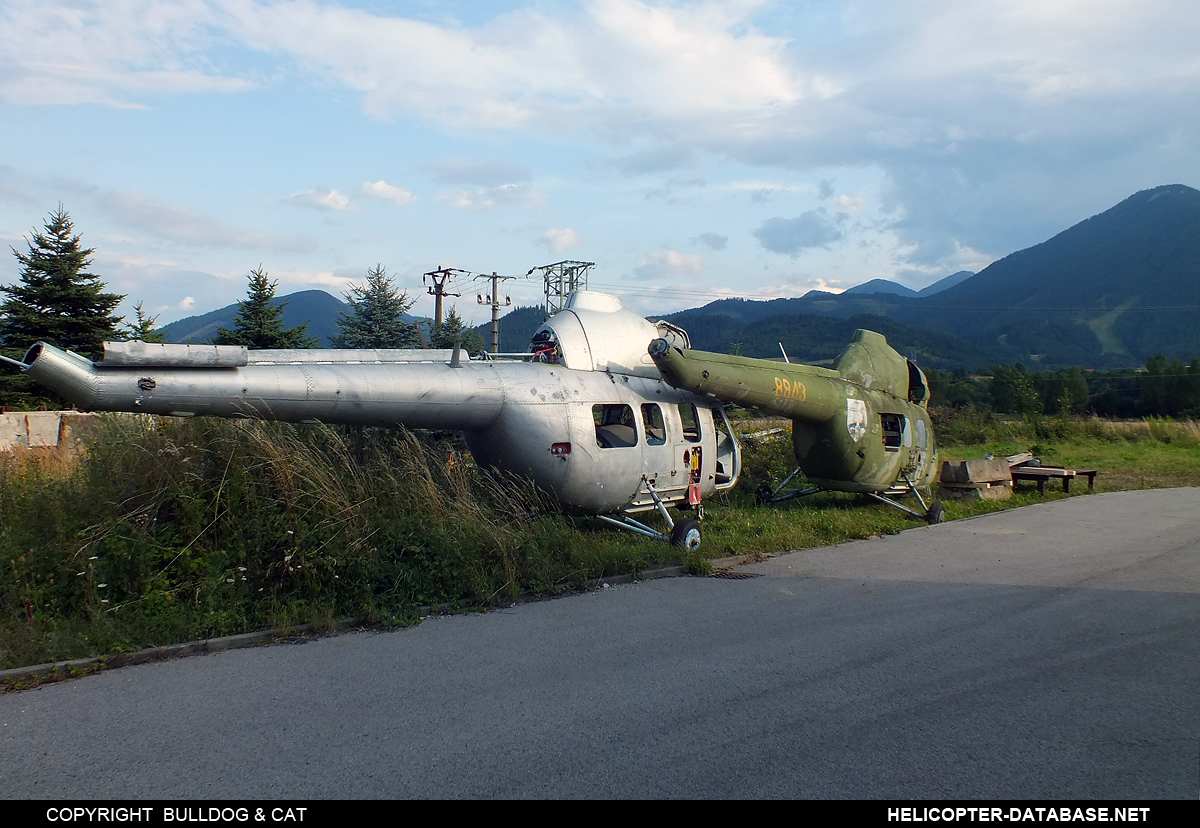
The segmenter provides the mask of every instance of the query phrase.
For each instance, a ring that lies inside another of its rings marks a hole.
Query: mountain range
[[[319,290],[307,290],[277,298],[274,304],[283,306],[282,320],[285,329],[308,323],[307,334],[318,337],[321,347],[330,347],[329,340],[340,332],[337,323],[340,313],[350,313],[350,306],[325,291]],[[238,309],[237,303],[201,315],[189,317],[167,324],[162,329],[169,343],[208,343],[215,336],[219,328],[231,328]]]
[[[977,369],[1015,360],[1046,369],[1074,365],[1096,368],[1141,366],[1154,353],[1186,360],[1200,356],[1200,191],[1175,183],[1138,192],[1108,210],[1076,224],[1044,242],[1002,258],[977,273],[958,271],[918,292],[888,280],[873,280],[839,294],[813,290],[802,297],[767,301],[725,299],[662,317],[687,329],[696,348],[762,357],[778,357],[780,342],[793,360],[822,361],[834,358],[857,326],[883,332],[898,349],[929,367]],[[323,291],[311,290],[283,296],[285,326],[309,322],[309,333],[320,337],[324,346],[337,332],[338,313],[350,311],[348,305]],[[212,337],[218,327],[231,325],[237,305],[165,325],[169,342],[202,342]],[[501,351],[522,351],[542,318],[539,308],[518,308],[500,320]],[[488,339],[489,325],[477,328]]]
[[[844,293],[852,295],[861,294],[886,293],[900,296],[915,297],[924,297],[939,293],[964,281],[976,274],[968,270],[962,270],[943,278],[919,291],[915,291],[899,283],[881,279],[874,279],[846,290]]]

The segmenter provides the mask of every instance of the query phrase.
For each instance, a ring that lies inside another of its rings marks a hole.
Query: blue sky
[[[565,258],[595,261],[591,286],[616,292],[641,312],[666,312],[726,296],[775,299],[887,277],[917,289],[960,269],[976,270],[1107,208],[1138,190],[1172,182],[1200,186],[1200,9],[1192,2],[1110,0],[658,3],[616,0],[571,3],[319,2],[315,0],[0,0],[0,238],[17,249],[60,201],[71,214],[108,286],[170,321],[242,299],[249,270],[262,264],[284,293],[318,287],[340,295],[379,262],[418,300],[413,312],[433,313],[419,275],[440,265],[513,275]],[[457,307],[467,318],[488,318],[472,297],[483,287],[464,281]],[[514,303],[536,304],[541,286],[521,279],[508,283]],[[16,259],[0,256],[0,284],[18,279]]]

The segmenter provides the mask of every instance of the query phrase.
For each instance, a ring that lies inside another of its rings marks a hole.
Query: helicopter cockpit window
[[[632,408],[628,405],[620,404],[597,404],[592,407],[592,413],[595,426],[597,443],[600,448],[611,448],[632,447],[637,445],[637,432]]]
[[[681,403],[679,406],[684,438],[690,442],[701,442],[701,434],[698,413],[695,405],[691,403]]]
[[[885,450],[892,451],[898,451],[901,445],[904,428],[904,418],[897,414],[881,413],[882,434]]]
[[[559,363],[559,354],[558,343],[553,330],[543,329],[535,333],[530,343],[529,351],[533,356],[533,361],[555,364]]]
[[[928,394],[928,389],[917,366],[912,362],[906,360],[909,373],[909,387],[908,398],[910,402],[919,403],[925,400]]]
[[[660,407],[656,404],[648,404],[641,405],[643,424],[646,435],[646,441],[648,445],[663,445],[666,441],[666,436],[664,420]]]

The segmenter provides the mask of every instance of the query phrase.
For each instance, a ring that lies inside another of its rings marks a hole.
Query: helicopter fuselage
[[[181,416],[203,416],[462,431],[477,462],[526,477],[557,499],[566,512],[585,514],[633,512],[694,502],[735,484],[741,460],[737,445],[719,402],[668,386],[645,353],[645,343],[666,332],[620,306],[613,296],[578,294],[573,304],[539,328],[539,351],[500,359],[467,360],[450,351],[348,351],[318,350],[248,351],[241,347],[106,343],[105,360],[99,364],[41,342],[31,347],[24,360],[26,373],[83,409]]]

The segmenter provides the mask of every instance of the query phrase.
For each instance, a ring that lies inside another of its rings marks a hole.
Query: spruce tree
[[[429,347],[437,349],[453,348],[455,342],[461,342],[461,347],[470,355],[477,355],[486,349],[484,337],[475,328],[467,327],[452,305],[447,316],[441,325],[435,323],[431,325]]]
[[[243,345],[252,349],[315,348],[319,340],[307,334],[307,323],[288,329],[283,328],[282,313],[286,303],[275,300],[277,282],[269,281],[266,273],[261,267],[250,272],[247,299],[238,303],[238,311],[232,329],[219,328],[213,342],[219,345]]]
[[[143,302],[139,302],[135,307],[135,323],[126,323],[126,329],[125,333],[128,339],[149,343],[165,343],[165,334],[155,324],[158,317],[151,317],[144,311]]]
[[[101,355],[103,341],[116,338],[117,325],[123,320],[112,313],[125,296],[105,292],[105,285],[96,275],[87,272],[94,249],[83,249],[68,213],[59,205],[44,225],[44,232],[35,232],[26,253],[13,250],[21,266],[20,283],[10,286],[0,286],[0,292],[8,296],[0,307],[0,346],[22,350],[40,340],[93,357]]]
[[[87,272],[94,250],[82,248],[69,215],[61,205],[49,215],[42,232],[34,232],[26,254],[12,249],[20,265],[20,283],[0,288],[6,299],[0,304],[0,352],[11,359],[20,360],[34,342],[43,341],[95,358],[101,354],[103,341],[120,338],[116,326],[123,320],[111,313],[125,297],[105,292],[105,286],[96,275]],[[0,408],[32,409],[41,406],[56,407],[63,403],[55,395],[14,369],[0,367]]]
[[[352,286],[346,297],[353,314],[340,313],[338,323],[341,333],[331,341],[335,348],[367,349],[388,348],[420,348],[420,338],[415,324],[404,321],[403,316],[412,306],[415,300],[409,298],[406,291],[397,290],[381,263],[367,273],[367,284],[363,286]]]

